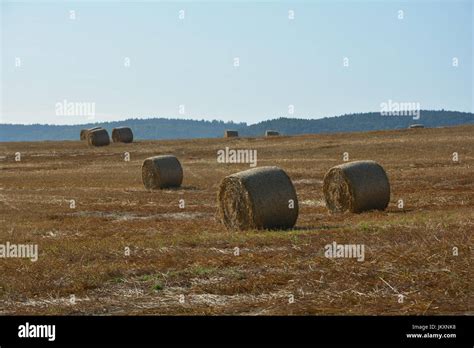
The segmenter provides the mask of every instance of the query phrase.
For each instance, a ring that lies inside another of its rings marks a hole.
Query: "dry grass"
[[[248,139],[244,138],[172,141],[146,141],[95,148],[79,142],[0,143],[0,242],[38,243],[40,254],[37,262],[21,259],[0,259],[0,313],[7,314],[306,314],[453,314],[470,313],[470,264],[474,209],[474,126],[437,129],[418,129],[368,133]],[[258,149],[259,166],[276,165],[285,170],[294,182],[300,204],[298,221],[294,230],[229,232],[215,218],[217,188],[226,175],[250,168],[244,164],[219,164],[216,160],[217,150],[226,147]],[[322,178],[329,168],[342,163],[342,152],[349,152],[350,160],[373,159],[383,166],[390,178],[392,197],[387,210],[355,214],[329,215],[323,203]],[[181,159],[185,176],[182,188],[148,192],[143,187],[140,168],[144,158],[170,152]],[[324,257],[324,245],[334,242],[366,244],[365,262],[352,259],[329,259]],[[452,163],[452,152],[459,152],[460,163]],[[14,162],[14,152],[22,152],[22,162]],[[404,210],[397,207],[398,199],[404,199]],[[124,152],[130,152],[131,162],[124,161]],[[69,302],[70,294],[76,295],[76,305]],[[70,199],[76,200],[76,209],[70,209]],[[185,210],[179,207],[180,198],[186,201]],[[453,256],[453,247],[459,248],[459,256]],[[406,296],[403,303],[398,302],[399,294]],[[125,256],[125,247],[130,247],[130,256]],[[288,301],[289,295],[294,295],[294,304]]]

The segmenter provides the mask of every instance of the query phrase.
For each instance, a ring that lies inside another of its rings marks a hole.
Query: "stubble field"
[[[0,314],[197,315],[222,315],[433,314],[472,314],[470,288],[472,281],[472,233],[474,225],[474,126],[292,137],[147,141],[93,148],[80,141],[58,142],[0,143],[0,243],[38,244],[39,260],[0,258]],[[217,151],[228,146],[234,149],[257,149],[259,166],[278,165],[288,173],[296,188],[300,210],[296,227],[288,231],[227,231],[216,218],[216,194],[219,183],[226,175],[250,168],[248,164],[222,164],[217,162]],[[328,169],[342,162],[344,152],[348,152],[350,160],[374,159],[386,169],[391,185],[391,201],[386,211],[357,214],[329,214],[324,204],[321,180]],[[149,192],[144,189],[141,179],[141,164],[145,158],[161,154],[175,154],[184,167],[183,188]],[[329,259],[324,256],[324,246],[333,242],[365,245],[365,258],[363,262],[348,258]],[[124,152],[130,152],[130,161],[124,161]],[[453,161],[453,152],[458,152],[459,162]],[[398,200],[404,200],[403,210],[398,207]],[[21,161],[15,161],[16,152],[21,153]]]

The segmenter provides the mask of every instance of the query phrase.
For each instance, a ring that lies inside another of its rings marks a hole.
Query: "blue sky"
[[[123,3],[114,1],[54,2],[2,2],[1,94],[2,98],[0,123],[26,123],[77,124],[91,121],[87,115],[57,115],[56,103],[95,103],[95,121],[119,120],[132,117],[165,117],[230,120],[252,123],[275,117],[317,118],[355,112],[380,111],[380,104],[389,100],[397,102],[419,102],[422,109],[439,109],[473,111],[473,8],[472,1],[401,1],[318,1],[294,2],[270,1],[220,2],[216,1],[136,2]],[[294,19],[289,19],[289,10],[294,10]],[[458,67],[453,67],[453,57],[458,59]],[[240,66],[235,68],[234,59],[238,57]],[[127,57],[131,60],[128,68],[124,64]],[[289,105],[294,105],[294,113],[289,113]],[[179,18],[180,10],[184,10],[184,19]],[[75,11],[75,19],[71,19],[71,10]],[[184,105],[184,114],[180,113],[180,105]],[[346,56],[350,66],[343,65]]]

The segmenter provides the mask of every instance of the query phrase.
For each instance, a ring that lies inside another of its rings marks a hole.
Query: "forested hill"
[[[130,119],[122,121],[112,122],[92,123],[80,125],[22,125],[0,124],[0,141],[30,141],[53,140],[79,140],[80,129],[101,126],[109,131],[110,136],[112,128],[123,126],[131,127],[133,131],[135,139],[171,139],[194,138],[206,138],[222,136],[225,129],[238,129],[246,126],[246,123],[237,123],[217,121],[207,121],[179,119],[153,118],[147,119]]]
[[[30,141],[53,140],[78,140],[81,129],[100,125],[110,131],[113,127],[124,126],[131,127],[136,139],[172,139],[222,137],[225,129],[237,129],[242,136],[262,136],[267,129],[276,130],[283,134],[289,135],[302,134],[364,131],[375,130],[400,129],[407,128],[410,124],[420,123],[427,127],[453,126],[464,124],[474,124],[474,114],[454,111],[434,111],[424,110],[420,112],[420,117],[417,121],[408,116],[382,116],[379,112],[353,114],[315,119],[277,118],[251,125],[230,122],[157,118],[141,119],[131,119],[123,121],[99,123],[69,126],[65,125],[24,125],[0,124],[0,141]]]
[[[464,124],[474,124],[474,113],[469,113],[446,111],[433,111],[421,110],[419,119],[415,121],[412,117],[404,116],[383,116],[379,113],[367,113],[353,114],[310,120],[302,119],[282,118],[265,121],[257,124],[251,125],[242,129],[242,135],[254,136],[263,134],[267,130],[277,130],[287,135],[320,133],[349,132],[360,131],[383,130],[394,129],[403,129],[408,127],[412,124],[422,124],[426,127],[431,127],[452,126]]]

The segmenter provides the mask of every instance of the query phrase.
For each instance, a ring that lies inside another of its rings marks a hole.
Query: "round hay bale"
[[[108,132],[104,129],[95,129],[97,130],[88,131],[87,136],[88,145],[93,146],[105,146],[110,144],[110,140]]]
[[[233,174],[224,178],[220,184],[217,198],[219,218],[226,227],[231,230],[264,229],[284,229],[291,228],[295,225],[298,215],[298,202],[296,192],[290,178],[280,167],[271,166],[256,168]]]
[[[80,133],[80,140],[87,140],[87,136],[88,132],[94,130],[103,128],[101,127],[92,127],[94,128],[86,129],[82,129]]]
[[[239,135],[238,136],[238,131],[232,130],[225,130],[224,137],[228,138],[231,137],[238,137]]]
[[[177,187],[181,186],[183,179],[183,169],[178,159],[172,155],[162,155],[145,159],[142,165],[142,178],[145,188],[150,190],[157,189],[161,189],[171,187]]]
[[[422,124],[413,124],[409,126],[409,129],[424,128],[424,125]]]
[[[375,209],[380,210],[384,210],[387,206],[390,200],[390,186],[389,181],[384,169],[380,165],[374,161],[356,161],[332,167],[326,174],[323,181],[323,191],[325,198],[327,208],[333,212],[343,212],[349,210],[350,212],[357,213]]]
[[[265,135],[266,136],[278,136],[280,135],[278,131],[272,130],[266,130]]]
[[[117,127],[112,129],[112,138],[113,142],[133,143],[133,133],[130,127]]]
[[[87,129],[82,129],[80,132],[80,138],[81,142],[82,140],[86,140],[86,137]]]

